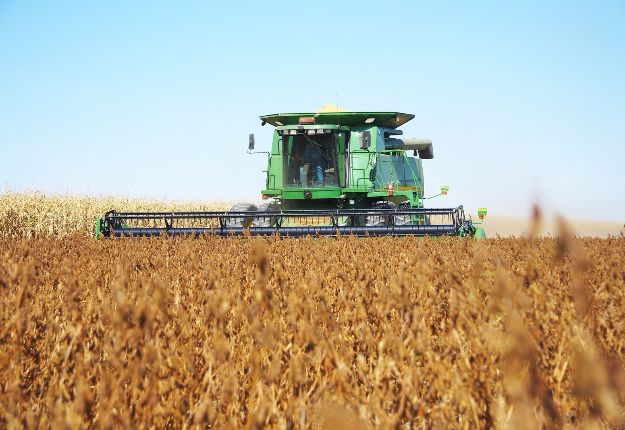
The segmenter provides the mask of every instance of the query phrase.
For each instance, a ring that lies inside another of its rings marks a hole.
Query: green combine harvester
[[[266,184],[262,192],[263,204],[238,203],[227,212],[119,212],[112,210],[96,222],[96,237],[175,235],[253,235],[324,236],[351,235],[364,236],[397,235],[440,236],[447,235],[485,237],[481,222],[488,212],[483,208],[478,210],[479,221],[467,220],[462,206],[454,208],[424,208],[424,200],[435,196],[425,197],[422,160],[434,158],[432,142],[426,139],[402,138],[402,131],[397,129],[415,116],[397,112],[322,112],[315,113],[286,113],[261,116],[262,125],[269,124],[275,127],[270,152],[256,152],[254,134],[249,135],[249,153],[265,153],[268,157]],[[439,195],[446,195],[449,187],[441,187]]]

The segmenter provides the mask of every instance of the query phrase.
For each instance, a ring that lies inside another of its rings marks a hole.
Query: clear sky
[[[469,209],[486,206],[492,214],[528,214],[532,201],[575,218],[625,219],[625,2],[526,1],[512,2],[325,2],[163,1],[49,2],[0,0],[0,186],[5,189],[203,200],[230,199],[257,200],[264,181],[265,157],[246,155],[247,133],[256,132],[257,149],[269,148],[271,126],[261,127],[257,115],[280,112],[316,110],[325,103],[336,103],[351,110],[387,110],[414,113],[417,117],[403,128],[406,135],[433,139],[436,159],[424,161],[427,187],[433,194],[440,184],[450,185],[450,196],[429,201],[430,206],[448,206],[462,202]]]

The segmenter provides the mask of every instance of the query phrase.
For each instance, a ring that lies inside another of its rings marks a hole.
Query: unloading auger
[[[275,127],[270,151],[266,152],[268,163],[265,189],[261,190],[263,203],[258,206],[250,203],[237,203],[228,211],[192,212],[119,212],[112,210],[96,221],[96,237],[175,235],[240,235],[333,236],[342,235],[373,236],[392,235],[441,236],[445,235],[485,237],[481,224],[487,213],[485,207],[478,210],[479,221],[467,220],[462,206],[451,208],[424,208],[424,186],[422,160],[434,158],[431,140],[402,138],[402,131],[397,129],[415,116],[397,112],[321,112],[316,113],[289,113],[260,116],[261,125],[270,124]],[[255,136],[250,133],[248,153],[255,153]],[[449,188],[444,186],[438,195],[446,195]]]

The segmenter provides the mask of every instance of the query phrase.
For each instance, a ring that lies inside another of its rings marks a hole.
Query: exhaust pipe
[[[418,151],[419,157],[422,159],[433,159],[433,145],[431,139],[419,138],[406,138],[404,139],[390,138],[384,140],[386,150],[413,150]]]

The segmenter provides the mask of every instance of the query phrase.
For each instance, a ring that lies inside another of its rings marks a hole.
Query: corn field
[[[625,424],[625,237],[574,239],[563,222],[560,238],[487,239],[343,238],[266,239],[214,237],[94,240],[78,227],[66,236],[13,225],[0,232],[0,428],[328,428],[622,428]],[[65,206],[69,218],[89,220],[94,210],[87,204],[79,209]],[[29,219],[49,219],[33,213]]]
[[[224,210],[229,209],[229,204],[221,202],[208,204],[112,197],[100,197],[61,195],[47,195],[40,193],[14,193],[9,192],[0,194],[0,235],[14,237],[40,237],[52,235],[63,236],[76,234],[93,237],[95,221],[111,209],[115,209],[119,211],[201,211]]]

